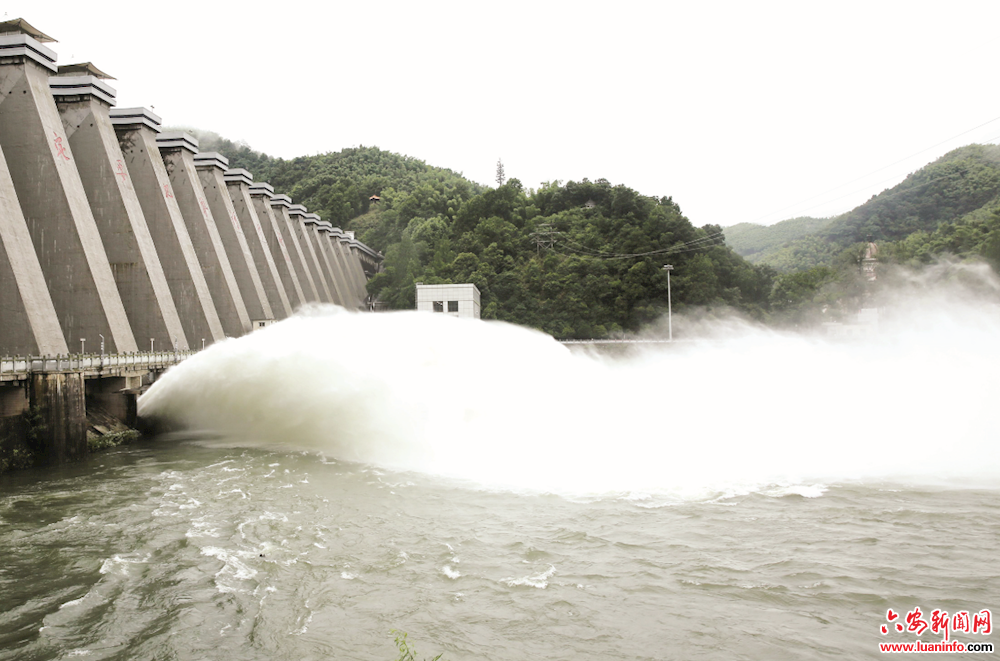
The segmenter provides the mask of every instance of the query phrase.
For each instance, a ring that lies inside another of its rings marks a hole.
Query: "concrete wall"
[[[326,233],[322,229],[315,214],[309,214],[306,218],[306,226],[316,248],[316,252],[321,272],[327,283],[331,297],[331,302],[337,305],[344,306],[345,300],[340,293],[340,289],[327,247]]]
[[[292,309],[276,261],[265,235],[263,227],[250,194],[251,175],[246,170],[227,170],[223,176],[231,202],[251,252],[252,259],[258,270],[265,294],[275,319],[281,319],[290,316]]]
[[[195,348],[225,339],[225,333],[203,270],[174,193],[156,142],[159,118],[143,108],[112,110],[116,134],[130,178],[143,213],[186,337]]]
[[[275,260],[281,281],[284,285],[287,299],[293,309],[300,307],[306,301],[302,286],[293,262],[292,254],[286,241],[278,220],[270,203],[274,196],[273,189],[267,183],[258,183],[249,188],[250,195],[259,220],[264,229],[265,239]]]
[[[331,238],[332,225],[328,223],[320,223],[318,231],[319,243],[331,267],[333,283],[339,303],[346,308],[352,309],[353,307],[346,273],[339,254]]]
[[[327,280],[321,268],[318,255],[315,234],[305,222],[306,210],[300,205],[292,205],[288,211],[293,228],[301,245],[307,266],[318,294],[318,302],[333,303],[333,297]]]
[[[338,249],[341,255],[347,271],[349,280],[355,297],[356,305],[360,306],[368,295],[365,288],[366,278],[357,256],[350,246],[350,241],[342,239],[338,241]]]
[[[126,352],[138,349],[115,282],[108,259],[82,184],[74,155],[49,89],[48,78],[52,71],[26,56],[3,58],[0,65],[0,143],[8,164],[12,181],[67,345],[77,346],[81,337],[97,343],[99,335],[104,335],[109,350]]]
[[[205,199],[216,222],[218,232],[227,255],[247,312],[252,321],[271,319],[275,318],[269,302],[256,264],[247,239],[234,208],[224,180],[224,172],[228,164],[220,155],[213,153],[200,153],[194,156],[194,161]]]
[[[290,218],[290,199],[284,195],[276,195],[270,200],[270,205],[277,221],[279,229],[286,245],[291,245],[290,255],[292,263],[301,285],[305,302],[320,302],[319,287],[314,278],[307,246],[303,244],[298,220]]]
[[[159,346],[187,350],[189,346],[163,270],[109,115],[110,106],[100,97],[100,81],[92,76],[73,78],[61,76],[50,79],[50,86],[55,80],[60,86],[53,90],[63,124],[75,157],[88,166],[77,168],[98,229],[131,327],[138,341],[153,337]]]
[[[114,110],[115,92],[105,81],[107,76],[89,64],[57,68],[55,53],[37,41],[48,38],[21,22],[10,22],[0,36],[0,276],[0,354],[61,354],[86,349],[111,353],[194,347],[251,331],[251,322],[283,318],[305,302],[328,302],[356,309],[364,299],[365,276],[353,248],[331,235],[333,228],[284,196],[253,194],[249,172],[226,181],[224,155],[198,154],[197,141],[185,135],[158,135],[160,119],[145,109]]]
[[[237,337],[251,331],[251,320],[213,214],[209,206],[193,159],[192,138],[170,134],[161,134],[157,139],[171,188],[198,256],[205,277],[216,305],[216,310],[226,336]],[[231,222],[227,216],[226,223]]]
[[[11,434],[30,444],[42,439],[47,464],[74,461],[87,455],[87,404],[134,425],[136,394],[150,365],[142,358],[140,371],[106,370],[103,356],[97,369],[89,356],[66,359],[64,354],[81,349],[116,353],[193,348],[251,331],[252,323],[288,316],[295,306],[314,301],[356,306],[365,276],[344,245],[330,237],[331,227],[298,205],[270,190],[252,192],[249,172],[225,172],[224,156],[199,154],[196,140],[183,134],[159,135],[160,119],[143,108],[113,109],[116,91],[103,81],[108,77],[90,64],[56,68],[56,54],[37,41],[48,38],[21,22],[9,22],[0,41],[0,354],[64,355],[60,360],[31,361],[51,371],[4,374],[21,382],[0,384],[0,468],[11,465],[5,454]]]
[[[40,263],[34,249],[29,231],[18,200],[2,150],[0,150],[0,311],[0,355],[56,354],[69,352],[61,330],[55,308],[48,291]]]

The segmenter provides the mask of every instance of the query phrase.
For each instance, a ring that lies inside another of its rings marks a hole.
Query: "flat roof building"
[[[432,285],[416,284],[416,296],[417,310],[422,311],[442,313],[464,318],[480,318],[480,292],[474,284],[444,284]]]

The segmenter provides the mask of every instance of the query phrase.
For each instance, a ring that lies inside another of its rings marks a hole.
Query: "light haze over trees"
[[[360,240],[385,254],[384,271],[369,281],[369,291],[393,309],[414,309],[415,283],[473,282],[482,292],[482,316],[538,328],[558,338],[591,338],[637,331],[665,314],[668,302],[664,264],[673,264],[672,297],[675,313],[691,307],[731,309],[766,323],[799,325],[841,319],[859,306],[866,287],[859,267],[868,238],[878,243],[882,263],[925,264],[945,254],[1000,263],[1000,146],[971,145],[951,152],[853,211],[831,219],[796,218],[768,227],[743,224],[724,230],[716,225],[695,226],[670,197],[653,198],[603,179],[546,183],[534,191],[505,176],[501,159],[497,163],[497,189],[483,187],[452,171],[369,146],[308,157],[276,159],[212,134],[200,133],[203,150],[218,150],[230,158],[230,167],[242,167],[336,225],[356,232]],[[378,194],[382,204],[370,205],[369,197]]]

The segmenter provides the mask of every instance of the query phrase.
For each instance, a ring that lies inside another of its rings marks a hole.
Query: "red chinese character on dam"
[[[169,184],[163,184],[164,194],[166,198],[172,198],[174,197],[171,192],[170,189]]]
[[[55,137],[54,142],[57,152],[57,157],[61,157],[68,161],[71,159],[66,152],[66,148],[63,144],[63,138],[54,132]]]
[[[116,170],[117,168],[116,176],[121,176],[123,184],[126,182],[126,174],[122,160],[116,160]]]
[[[207,203],[203,198],[199,199],[200,206],[205,216],[208,217],[210,213]]]

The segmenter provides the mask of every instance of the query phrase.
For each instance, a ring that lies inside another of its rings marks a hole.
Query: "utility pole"
[[[670,282],[670,274],[673,269],[673,265],[665,265],[661,268],[667,273],[668,297],[668,322],[669,342],[672,342],[672,306]]]

